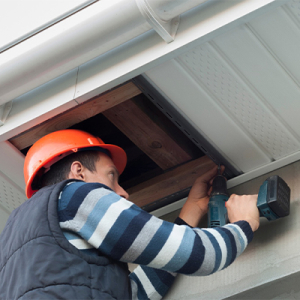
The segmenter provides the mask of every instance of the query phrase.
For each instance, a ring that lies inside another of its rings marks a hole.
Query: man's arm
[[[173,274],[165,271],[194,275],[207,275],[228,266],[245,248],[252,236],[252,231],[247,222],[242,222],[222,228],[205,230],[193,229],[187,226],[179,226],[161,220],[143,211],[138,207],[101,186],[95,189],[95,184],[74,183],[72,189],[72,195],[85,195],[79,202],[76,196],[72,197],[65,211],[61,211],[61,216],[70,211],[75,213],[71,216],[64,216],[66,221],[60,223],[62,228],[76,232],[91,245],[107,255],[117,260],[142,264],[132,276],[136,275],[139,280],[146,275],[143,285],[147,282],[155,282],[154,277],[160,278],[161,283],[155,287],[161,290],[166,290],[172,282]],[[195,203],[187,205],[194,208]],[[202,215],[207,211],[200,210]],[[156,268],[162,270],[153,272]],[[165,287],[162,283],[168,283]],[[78,190],[74,185],[78,185]],[[189,200],[194,199],[189,196]]]
[[[98,185],[94,183],[75,183],[70,186],[72,194],[67,207],[59,214],[65,218],[59,223],[63,229],[74,231],[95,248],[106,255],[116,260],[135,263],[172,272],[194,275],[206,275],[228,266],[245,248],[253,234],[251,228],[247,222],[243,221],[213,229],[205,229],[191,228],[187,226],[181,226],[161,220],[149,214],[130,202],[99,184],[99,188],[94,188]],[[78,200],[76,195],[80,195],[83,199]],[[80,185],[77,190],[75,185]],[[71,211],[72,215],[68,216]]]

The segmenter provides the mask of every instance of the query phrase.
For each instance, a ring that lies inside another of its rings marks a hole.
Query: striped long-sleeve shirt
[[[88,183],[75,181],[68,184],[63,190],[60,195],[58,210],[60,225],[66,237],[76,248],[94,254],[98,251],[112,259],[141,265],[130,274],[133,299],[161,299],[167,292],[174,280],[176,273],[201,276],[210,274],[225,268],[233,262],[235,258],[242,253],[252,238],[253,233],[248,223],[243,221],[212,229],[191,228],[184,225],[178,225],[164,221],[153,216],[144,211],[131,202],[121,197],[104,185],[97,183]]]

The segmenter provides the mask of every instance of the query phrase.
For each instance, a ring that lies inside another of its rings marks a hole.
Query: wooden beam
[[[177,192],[191,187],[196,179],[203,174],[215,166],[215,163],[209,158],[206,156],[197,159],[180,166],[172,170],[131,188],[126,191],[130,194],[129,200],[133,202],[137,205],[141,207],[145,206],[159,199],[161,199]]]
[[[193,159],[197,158],[204,155],[200,149],[193,143],[185,133],[183,133],[180,127],[176,126],[171,119],[164,114],[159,108],[142,93],[132,99],[138,107],[142,110],[164,131],[182,147],[185,151],[191,155]]]
[[[142,92],[131,82],[130,82],[123,85],[91,99],[61,114],[56,116],[37,126],[32,128],[9,140],[17,149],[21,150],[31,145],[40,138],[47,134],[57,130],[69,128],[71,126],[94,116],[140,94]]]
[[[103,112],[103,115],[107,118],[121,131],[137,146],[144,152],[160,167],[165,170],[186,162],[193,158],[163,130],[132,100],[129,100]]]

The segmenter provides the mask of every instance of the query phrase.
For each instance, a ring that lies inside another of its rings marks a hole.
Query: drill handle
[[[212,185],[212,189],[209,201],[208,208],[208,227],[211,228],[225,225],[228,221],[227,210],[225,206],[225,202],[228,200],[227,187],[227,181],[225,177],[221,175],[217,175],[214,179]]]
[[[214,195],[216,196],[211,196],[208,206],[208,228],[212,228],[226,225],[228,223],[228,219],[227,210],[225,206],[226,201],[228,200],[228,196],[226,195]]]

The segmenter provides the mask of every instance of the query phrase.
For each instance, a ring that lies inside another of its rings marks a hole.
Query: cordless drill
[[[290,188],[282,178],[276,175],[274,175],[265,180],[259,190],[257,204],[261,217],[266,217],[270,221],[289,215],[290,209]],[[221,175],[219,170],[219,173],[213,181],[212,188],[208,208],[208,227],[211,228],[225,225],[228,221],[227,215],[227,211],[225,204],[229,197],[227,191],[226,178]]]

